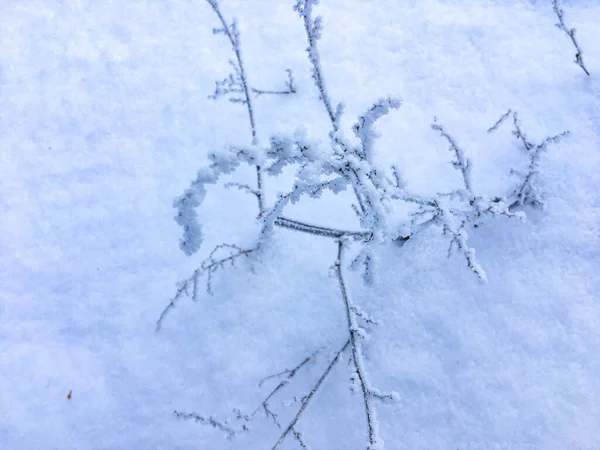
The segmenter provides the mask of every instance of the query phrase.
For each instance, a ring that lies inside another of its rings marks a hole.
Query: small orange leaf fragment
[[[70,400],[72,396],[72,390],[70,390],[67,396],[67,400],[68,399]]]

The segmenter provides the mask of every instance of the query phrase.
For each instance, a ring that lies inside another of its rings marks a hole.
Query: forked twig
[[[378,322],[353,302],[344,272],[346,252],[351,242],[358,242],[362,247],[350,267],[365,269],[365,280],[371,279],[376,270],[375,243],[404,242],[432,225],[438,225],[450,241],[450,249],[456,247],[465,257],[468,267],[483,281],[486,275],[468,244],[467,225],[478,226],[482,217],[523,217],[524,213],[510,211],[513,206],[538,199],[535,183],[540,155],[548,144],[556,141],[567,132],[546,139],[537,146],[530,142],[522,131],[516,114],[509,110],[487,132],[493,132],[513,114],[514,135],[523,143],[530,159],[528,173],[523,176],[522,185],[507,198],[500,196],[486,197],[475,195],[471,175],[471,163],[453,137],[440,125],[434,122],[431,126],[448,141],[455,168],[461,172],[463,187],[424,198],[408,192],[396,166],[390,173],[376,166],[374,143],[378,137],[375,127],[377,121],[402,104],[397,98],[380,98],[360,117],[351,129],[361,144],[346,139],[339,125],[343,109],[341,102],[335,109],[327,90],[322,71],[317,43],[321,36],[322,22],[320,16],[313,19],[312,10],[319,0],[297,0],[295,9],[302,18],[308,42],[307,51],[315,83],[331,125],[329,145],[327,149],[301,129],[295,133],[272,136],[268,147],[257,146],[256,129],[251,95],[295,93],[292,75],[288,71],[287,91],[261,90],[250,87],[246,78],[236,23],[228,24],[224,19],[215,0],[207,0],[221,21],[222,28],[214,31],[228,36],[236,57],[231,63],[234,72],[218,85],[214,95],[229,95],[232,101],[246,104],[252,132],[252,146],[233,147],[223,152],[210,153],[211,165],[200,170],[189,188],[174,202],[178,212],[176,220],[183,228],[182,250],[189,255],[199,251],[202,241],[202,230],[197,211],[206,194],[206,185],[217,183],[221,176],[231,174],[243,163],[257,168],[257,188],[242,183],[228,182],[225,187],[235,187],[258,197],[260,229],[255,248],[244,249],[235,245],[221,244],[215,247],[193,276],[183,282],[157,322],[157,328],[183,295],[196,298],[198,275],[207,273],[206,291],[212,293],[212,277],[215,272],[260,248],[277,227],[312,235],[336,239],[338,256],[331,270],[338,282],[343,303],[348,339],[335,355],[308,394],[300,399],[294,398],[300,405],[287,427],[282,427],[278,413],[268,404],[315,355],[316,351],[294,367],[261,380],[259,386],[272,379],[279,380],[262,401],[249,415],[237,410],[237,419],[243,421],[242,431],[249,430],[247,424],[261,411],[283,431],[271,450],[277,450],[290,433],[304,449],[306,445],[296,425],[344,351],[350,347],[353,387],[361,392],[366,424],[368,450],[384,448],[379,435],[375,401],[398,400],[397,393],[383,393],[370,384],[362,343],[370,326]],[[358,204],[352,206],[359,219],[362,230],[324,227],[284,217],[284,209],[304,197],[317,199],[327,190],[337,194],[352,185]],[[276,176],[287,166],[297,167],[293,188],[290,192],[280,194],[270,207],[266,207],[261,174]],[[211,416],[175,412],[179,417],[212,426],[233,437],[238,431],[227,422],[221,422]],[[408,205],[412,219],[399,224],[392,215],[394,200]],[[562,24],[562,12],[555,6]],[[578,59],[585,70],[579,51]]]
[[[257,250],[257,247],[248,249],[243,249],[235,245],[229,244],[219,244],[214,248],[206,259],[202,263],[200,268],[196,269],[190,277],[178,283],[179,286],[175,294],[161,313],[156,323],[155,332],[160,331],[162,324],[169,313],[176,305],[184,294],[195,302],[198,295],[198,278],[203,274],[207,273],[206,286],[206,290],[208,294],[212,295],[212,278],[214,273],[219,269],[223,269],[227,263],[233,265],[236,259],[243,256],[247,257],[252,253]],[[235,252],[221,258],[215,258],[215,254],[222,249],[226,249],[235,250]],[[193,290],[190,292],[190,286]]]
[[[251,89],[253,93],[257,96],[268,94],[269,95],[287,95],[296,93],[296,88],[294,79],[292,73],[290,69],[286,69],[286,71],[288,78],[285,83],[287,88],[284,90],[265,90],[253,88]]]
[[[249,414],[243,414],[239,409],[235,409],[236,416],[235,419],[244,421],[239,428],[233,428],[227,420],[223,421],[219,420],[213,416],[207,416],[196,413],[190,413],[174,411],[175,416],[182,419],[191,420],[204,425],[209,425],[227,434],[228,439],[232,439],[238,434],[244,432],[248,432],[250,429],[248,425],[256,416],[262,410],[268,418],[272,419],[279,429],[281,425],[278,419],[278,415],[271,410],[269,406],[269,401],[282,389],[289,384],[292,378],[307,364],[312,361],[320,350],[315,351],[292,369],[289,369],[277,374],[267,377],[260,381],[259,386],[268,380],[283,375],[287,375],[269,393],[255,410]],[[302,438],[302,434],[292,427],[291,431],[302,448],[307,448],[306,444]]]
[[[176,304],[184,293],[194,301],[196,300],[197,292],[197,286],[198,278],[200,274],[200,269],[196,269],[193,273],[192,276],[180,283],[180,285],[175,295],[171,299],[167,305],[163,310],[160,315],[158,321],[157,319],[155,330],[157,332],[161,330],[162,324],[166,317],[173,308],[175,308]],[[192,286],[192,294],[190,294],[188,289],[191,284]]]
[[[358,324],[356,318],[356,310],[351,301],[343,273],[342,264],[342,259],[344,255],[345,246],[344,242],[341,238],[338,242],[338,250],[337,259],[334,265],[339,284],[342,297],[344,303],[349,334],[349,342],[352,354],[352,359],[360,387],[362,392],[364,409],[366,418],[369,445],[367,449],[374,449],[380,439],[379,437],[378,424],[375,411],[372,404],[372,400],[374,396],[374,391],[370,386],[364,366],[361,341],[361,329]],[[391,400],[392,395],[388,396]]]
[[[207,274],[207,278],[206,289],[208,293],[212,295],[212,275],[219,269],[223,269],[227,263],[233,265],[235,261],[242,256],[247,257],[253,252],[257,250],[257,247],[247,249],[243,249],[236,245],[230,244],[218,244],[211,252],[206,260],[201,265],[202,270]],[[229,255],[224,257],[215,259],[215,254],[222,249],[234,250]]]
[[[228,24],[220,10],[217,0],[207,0],[221,23],[222,28],[213,30],[215,34],[222,33],[226,35],[231,44],[236,60],[233,64],[241,89],[243,96],[241,103],[246,105],[251,130],[252,140],[252,145],[258,144],[257,135],[257,131],[254,113],[254,109],[251,96],[250,97],[244,62],[242,57],[240,37],[235,20],[230,24]],[[261,167],[256,164],[257,196],[259,211],[263,212],[264,206],[264,190]]]
[[[455,168],[461,172],[465,188],[470,197],[473,197],[473,194],[471,178],[471,162],[465,155],[464,151],[460,148],[454,139],[448,133],[442,125],[438,124],[436,119],[435,118],[431,128],[439,132],[449,143],[449,150],[454,153],[455,159],[452,163]]]
[[[564,137],[571,133],[567,130],[554,136],[545,138],[540,144],[536,144],[530,141],[522,128],[518,113],[510,109],[487,131],[490,133],[497,130],[502,123],[512,114],[513,120],[513,129],[512,134],[523,143],[524,150],[527,155],[529,160],[525,174],[512,168],[511,173],[521,178],[521,182],[509,197],[509,210],[525,204],[529,204],[543,207],[542,195],[539,189],[534,183],[538,175],[541,156],[549,144],[558,142]]]
[[[299,409],[292,420],[288,425],[277,441],[274,445],[271,450],[275,450],[278,449],[285,439],[288,434],[293,431],[296,424],[300,418],[314,396],[339,359],[341,355],[347,348],[351,344],[349,339],[340,350],[339,350],[310,392],[305,396]]]

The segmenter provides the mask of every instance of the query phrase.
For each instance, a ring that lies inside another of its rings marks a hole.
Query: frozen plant
[[[552,0],[553,10],[557,16],[559,21],[556,25],[556,27],[563,31],[568,35],[571,40],[576,51],[575,58],[574,62],[581,67],[582,70],[589,76],[590,74],[585,65],[583,59],[583,53],[576,39],[576,28],[568,28],[564,20],[564,12],[560,5],[560,0]]]
[[[216,99],[222,96],[228,97],[231,102],[244,104],[246,106],[249,120],[252,138],[252,145],[257,145],[257,130],[254,112],[254,107],[250,92],[254,92],[257,96],[263,94],[288,94],[296,92],[293,75],[290,69],[286,70],[288,77],[285,90],[263,90],[250,86],[246,72],[242,53],[240,35],[235,18],[230,24],[226,21],[221,11],[217,0],[207,0],[207,1],[219,19],[221,27],[213,29],[213,34],[224,34],[228,39],[231,45],[235,58],[228,60],[233,70],[224,80],[216,82],[215,91],[211,98]],[[263,211],[264,193],[262,183],[261,167],[257,164],[256,168],[257,178],[257,188],[253,191],[257,198],[259,209]]]
[[[487,276],[468,241],[470,229],[480,225],[487,219],[504,218],[524,219],[524,212],[515,210],[517,206],[527,203],[537,204],[536,183],[540,157],[547,144],[556,140],[564,134],[547,139],[537,146],[531,143],[521,131],[516,114],[513,114],[516,135],[524,144],[528,153],[529,169],[522,177],[520,187],[506,195],[485,196],[478,193],[472,179],[474,164],[450,132],[435,119],[431,127],[448,144],[452,165],[463,181],[454,189],[428,197],[417,196],[404,184],[399,167],[381,167],[376,160],[374,151],[378,136],[376,126],[378,121],[402,105],[401,100],[391,96],[379,98],[356,120],[348,137],[340,126],[344,111],[342,103],[334,103],[329,94],[321,65],[318,45],[323,27],[321,18],[312,16],[317,0],[298,0],[294,8],[302,20],[308,44],[307,51],[313,79],[331,127],[326,143],[310,135],[301,126],[296,132],[271,136],[268,146],[259,144],[256,135],[252,101],[241,56],[239,36],[235,23],[227,25],[215,0],[207,0],[224,27],[216,31],[228,35],[236,56],[231,77],[218,85],[214,96],[225,95],[247,106],[253,137],[251,145],[234,147],[209,154],[210,165],[200,170],[190,186],[173,204],[177,211],[176,222],[184,228],[180,246],[188,256],[200,251],[203,237],[196,210],[207,195],[206,185],[217,183],[222,175],[231,174],[243,163],[257,169],[257,186],[229,183],[258,199],[260,229],[253,246],[245,248],[232,244],[221,244],[214,248],[191,277],[183,281],[157,322],[157,330],[182,297],[198,298],[199,277],[205,277],[206,292],[212,295],[212,280],[217,271],[242,259],[255,259],[275,231],[280,228],[334,240],[338,246],[331,271],[339,290],[344,312],[345,334],[334,348],[340,348],[328,361],[310,391],[292,404],[300,404],[289,423],[285,424],[270,403],[310,361],[317,362],[315,353],[294,368],[268,378],[281,380],[253,413],[234,412],[235,428],[228,419],[221,421],[210,415],[176,411],[177,417],[188,419],[217,428],[231,438],[248,429],[260,410],[282,431],[272,448],[276,450],[291,434],[302,448],[308,448],[307,440],[298,429],[300,419],[336,363],[346,352],[351,368],[350,389],[361,394],[364,412],[365,446],[368,450],[384,449],[377,420],[377,403],[395,403],[400,399],[396,392],[384,393],[372,384],[362,344],[378,321],[353,300],[348,284],[347,268],[362,269],[365,281],[372,282],[376,274],[374,244],[402,246],[428,227],[437,227],[449,240],[449,256],[453,248],[457,249],[472,272],[485,283]],[[287,206],[303,198],[317,200],[325,190],[337,193],[348,189],[354,197],[353,209],[360,220],[361,229],[334,228],[298,221],[285,215]],[[265,202],[263,176],[277,177],[287,165],[295,168],[294,184],[289,192],[279,193],[272,205]],[[408,204],[412,209],[411,217],[399,225],[394,219],[395,204]],[[494,132],[510,114],[510,110],[489,130]],[[293,84],[291,79],[288,86],[291,92]]]
[[[537,179],[539,174],[539,167],[541,156],[549,144],[558,142],[570,133],[568,130],[557,135],[545,138],[541,143],[535,144],[530,141],[522,130],[521,124],[517,113],[509,109],[492,127],[488,129],[488,134],[496,131],[503,122],[511,116],[513,119],[513,129],[512,134],[521,141],[524,150],[528,157],[528,163],[525,171],[519,171],[512,168],[511,173],[517,177],[519,181],[517,186],[507,200],[511,209],[517,206],[522,206],[526,204],[540,207],[544,206],[542,195],[537,183]]]
[[[272,379],[280,379],[279,383],[270,391],[259,405],[250,413],[244,413],[238,409],[234,410],[234,419],[235,425],[231,425],[231,420],[220,420],[210,415],[202,415],[195,413],[187,413],[176,411],[174,413],[176,417],[187,420],[192,420],[199,424],[209,425],[218,430],[226,434],[228,439],[233,439],[236,435],[250,431],[250,424],[255,419],[259,412],[263,412],[266,418],[270,418],[279,429],[282,429],[278,414],[272,410],[269,402],[277,393],[289,383],[303,366],[315,360],[319,350],[317,350],[307,357],[300,363],[292,369],[287,369],[277,374],[272,375],[265,378],[259,382],[259,388],[266,382]],[[295,424],[303,412],[304,408],[300,408],[296,415],[295,419],[286,427],[279,440],[281,444],[287,435],[291,433],[302,448],[308,448],[306,444],[302,438],[302,434],[295,428]],[[310,393],[301,400],[302,404],[307,404],[337,361],[348,343],[347,342],[343,349],[337,352],[337,353],[320,379]],[[280,444],[276,444],[275,448]]]

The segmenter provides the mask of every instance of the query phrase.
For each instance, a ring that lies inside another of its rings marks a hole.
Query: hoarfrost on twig
[[[285,90],[262,90],[249,86],[241,52],[240,35],[236,22],[226,23],[216,0],[207,0],[222,24],[215,32],[228,37],[235,56],[230,62],[232,73],[217,84],[214,97],[226,95],[232,101],[246,105],[252,134],[252,145],[245,147],[231,147],[221,152],[210,153],[210,165],[200,170],[188,189],[174,203],[177,213],[175,220],[184,229],[180,247],[188,255],[196,253],[202,245],[202,228],[197,211],[206,196],[208,185],[217,183],[223,175],[230,174],[242,164],[257,168],[257,186],[229,181],[225,186],[239,189],[256,197],[258,201],[260,231],[253,246],[247,247],[224,243],[216,246],[192,276],[178,284],[177,291],[157,321],[157,330],[181,297],[197,298],[199,277],[206,274],[206,290],[211,295],[213,276],[218,270],[256,253],[278,228],[337,241],[337,257],[330,273],[337,281],[345,315],[345,343],[333,357],[310,391],[304,396],[294,396],[286,405],[301,404],[288,425],[283,426],[277,411],[269,402],[289,384],[299,371],[315,358],[316,351],[292,369],[287,369],[261,380],[259,387],[272,380],[279,381],[253,412],[247,415],[236,409],[236,419],[243,424],[237,428],[212,416],[176,412],[178,417],[209,425],[226,433],[230,439],[242,431],[248,431],[248,424],[262,411],[282,432],[272,449],[277,450],[290,434],[302,448],[308,448],[304,437],[297,427],[304,412],[336,364],[348,348],[351,388],[361,393],[366,421],[367,449],[383,449],[376,414],[375,401],[395,402],[399,394],[382,392],[370,383],[362,341],[369,338],[369,332],[379,321],[353,302],[346,275],[346,267],[363,270],[363,279],[367,285],[373,282],[377,272],[376,245],[412,240],[429,227],[437,227],[449,240],[448,256],[456,249],[462,256],[468,268],[482,281],[488,280],[486,273],[468,242],[469,229],[479,226],[485,218],[525,218],[524,212],[514,211],[514,207],[526,203],[541,204],[541,196],[536,183],[541,155],[549,144],[556,142],[568,132],[547,138],[536,146],[523,132],[517,113],[509,110],[486,131],[495,133],[512,115],[513,133],[523,145],[528,158],[527,172],[519,173],[520,185],[509,195],[482,196],[477,194],[472,178],[473,164],[455,138],[435,119],[431,127],[448,143],[453,167],[461,173],[462,186],[427,197],[413,194],[405,183],[397,166],[378,167],[375,145],[379,136],[375,128],[379,120],[401,106],[401,101],[393,96],[380,98],[358,117],[351,129],[353,137],[349,139],[341,128],[343,102],[334,107],[325,83],[318,46],[324,25],[320,17],[313,18],[313,9],[318,0],[298,0],[294,8],[302,19],[308,43],[307,52],[313,78],[331,126],[328,143],[311,137],[304,126],[294,132],[273,135],[265,147],[258,144],[251,92],[257,97],[268,94],[289,94],[295,92],[294,78],[289,70]],[[284,214],[288,206],[304,198],[317,201],[326,190],[336,194],[352,186],[356,202],[349,205],[357,215],[361,227],[327,227],[293,219]],[[270,205],[266,203],[263,176],[278,177],[286,167],[295,169],[293,188],[278,195]],[[398,224],[392,215],[398,202],[410,207],[410,217]],[[352,247],[359,247],[355,257],[348,265],[346,258]],[[554,1],[556,11],[563,25],[562,12]],[[578,59],[585,71],[579,51]]]
[[[565,32],[569,37],[576,51],[575,58],[574,62],[589,76],[590,74],[585,65],[583,59],[583,53],[576,38],[576,28],[568,28],[565,22],[564,17],[564,12],[560,6],[560,0],[552,0],[553,10],[557,16],[559,21],[556,25],[556,27]]]

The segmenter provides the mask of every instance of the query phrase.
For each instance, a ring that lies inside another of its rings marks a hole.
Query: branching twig
[[[267,381],[274,378],[278,378],[284,375],[286,375],[285,379],[280,382],[270,393],[261,404],[265,405],[270,399],[273,396],[282,388],[289,383],[289,380],[293,378],[300,369],[314,358],[320,350],[316,350],[295,367],[292,369],[287,369],[279,373],[265,377],[259,383],[259,387],[263,385]],[[260,408],[259,406],[252,414],[253,416],[257,413]]]
[[[541,144],[539,144],[529,151],[529,161],[527,173],[523,174],[515,170],[511,172],[522,177],[522,182],[513,194],[516,198],[510,206],[511,208],[529,203],[535,206],[543,206],[542,194],[534,183],[539,171],[539,166],[541,155],[549,143],[553,143],[557,142],[563,137],[571,133],[567,130],[555,136],[546,138]]]
[[[271,450],[276,450],[283,442],[288,434],[293,431],[296,424],[312,399],[339,359],[341,355],[347,348],[351,344],[349,339],[337,353],[312,389],[303,399],[301,406],[290,423],[274,445]]]
[[[234,68],[235,75],[229,75],[229,78],[225,80],[226,85],[228,83],[238,84],[240,88],[237,92],[243,93],[242,103],[246,105],[250,124],[252,139],[252,145],[258,145],[257,135],[257,131],[252,100],[249,94],[249,89],[242,55],[239,32],[235,20],[230,24],[227,23],[219,8],[217,0],[207,0],[221,22],[222,28],[213,30],[214,34],[222,33],[226,35],[230,42],[236,59],[232,64]],[[256,164],[257,188],[257,196],[259,211],[262,212],[264,208],[264,190],[261,167]],[[217,88],[216,95],[219,88],[219,83],[217,83]]]
[[[206,289],[208,293],[212,295],[212,275],[219,269],[223,269],[226,264],[230,264],[233,265],[236,259],[242,256],[247,257],[258,248],[242,249],[236,245],[228,244],[218,244],[211,252],[206,260],[201,265],[203,272],[207,274],[207,278]],[[228,249],[234,251],[227,256],[220,258],[215,258],[215,254],[221,249]]]
[[[276,414],[269,408],[269,400],[279,391],[288,384],[300,369],[315,357],[319,350],[317,350],[307,357],[299,364],[291,370],[286,370],[280,373],[266,377],[258,383],[260,387],[267,380],[284,375],[287,375],[267,396],[259,406],[248,416],[241,416],[247,421],[249,421],[262,409],[267,417],[271,417],[278,428],[281,428],[281,425]],[[298,441],[302,448],[308,448],[304,441],[300,432],[293,428],[292,431],[295,438]]]
[[[338,104],[336,110],[333,109],[321,68],[319,52],[317,42],[321,37],[322,27],[322,20],[320,16],[313,20],[312,13],[312,8],[318,2],[314,0],[298,0],[294,8],[303,19],[306,35],[308,39],[308,46],[306,50],[312,67],[312,75],[320,95],[320,98],[324,105],[334,130],[337,131],[339,127],[339,121],[343,108],[343,104]]]
[[[471,177],[471,162],[465,155],[463,150],[457,145],[455,141],[446,131],[444,127],[436,123],[436,119],[430,127],[438,132],[450,143],[449,150],[454,153],[456,159],[452,163],[455,168],[461,172],[466,190],[470,197],[473,197]]]
[[[223,269],[227,263],[233,265],[236,259],[242,256],[248,257],[253,252],[257,250],[257,247],[248,249],[242,249],[236,245],[228,244],[218,244],[211,252],[207,258],[202,262],[201,267],[197,269],[193,272],[192,276],[178,283],[179,286],[175,295],[169,302],[160,315],[156,323],[155,331],[160,331],[163,322],[170,311],[175,307],[177,303],[184,294],[193,300],[191,301],[196,301],[198,292],[198,279],[201,274],[207,273],[206,290],[208,294],[212,295],[212,275],[219,269]],[[227,256],[220,258],[215,258],[215,254],[222,249],[228,249],[234,251]],[[189,291],[191,286],[192,292]]]
[[[576,28],[568,28],[565,23],[564,18],[564,11],[560,7],[559,0],[552,0],[553,9],[557,16],[560,23],[555,24],[557,28],[563,30],[570,38],[576,50],[575,58],[574,62],[581,67],[581,68],[589,77],[590,73],[585,66],[583,59],[583,53],[577,41],[575,36],[576,32]]]
[[[285,83],[287,88],[284,90],[264,90],[253,88],[251,88],[252,92],[258,96],[266,94],[273,95],[287,95],[296,93],[295,81],[293,77],[292,73],[290,69],[286,69],[286,71],[288,78]]]
[[[520,140],[529,159],[527,170],[525,173],[512,169],[511,172],[521,178],[522,180],[518,187],[512,193],[509,200],[509,211],[518,206],[522,206],[525,204],[530,204],[534,206],[543,206],[542,196],[539,188],[535,185],[535,181],[539,172],[539,165],[542,153],[550,143],[557,143],[563,137],[570,133],[568,130],[554,136],[545,138],[541,143],[536,145],[528,139],[526,134],[523,132],[517,112],[509,109],[487,132],[492,132],[498,129],[498,128],[512,112],[513,120],[513,129],[512,133],[516,138]]]
[[[455,243],[460,252],[462,252],[469,268],[473,272],[479,277],[482,282],[487,282],[487,275],[485,271],[476,259],[476,251],[468,245],[468,235],[465,229],[465,221],[461,222],[458,226],[459,227],[453,226],[455,221],[447,209],[443,208],[440,208],[440,214],[438,218],[443,229],[444,234],[449,234],[451,237],[450,246],[448,251],[449,257],[453,246]]]
[[[307,51],[310,62],[312,66],[312,75],[320,95],[320,99],[324,105],[332,126],[334,137],[339,128],[339,124],[344,108],[343,103],[339,103],[334,112],[325,82],[321,67],[320,57],[317,42],[321,37],[322,27],[322,19],[319,15],[313,20],[312,11],[313,7],[319,0],[298,0],[294,8],[299,14],[303,20],[308,43]],[[363,217],[366,212],[365,206],[357,187],[353,182],[353,189]],[[342,142],[333,138],[338,144]]]
[[[249,185],[235,182],[229,182],[223,185],[227,188],[232,187],[234,187],[240,190],[258,197],[260,196],[260,192],[250,187]]]
[[[513,122],[514,130],[512,133],[519,139],[520,139],[524,146],[526,152],[529,152],[535,145],[528,140],[526,135],[521,129],[520,122],[518,117],[518,113],[515,111],[513,114]]]
[[[273,231],[275,224],[286,205],[291,202],[295,203],[304,195],[309,195],[310,197],[317,198],[327,189],[329,189],[336,193],[345,188],[346,182],[341,176],[330,180],[315,183],[297,182],[291,191],[285,194],[280,194],[278,199],[272,208],[263,215],[263,222],[260,234],[261,241],[270,236]]]
[[[224,19],[215,0],[207,0],[221,21],[222,28],[214,31],[228,36],[235,55],[232,75],[218,84],[214,96],[229,95],[231,100],[247,105],[252,134],[252,145],[247,147],[232,147],[223,152],[210,154],[211,165],[199,170],[196,178],[174,204],[177,209],[176,221],[184,230],[180,246],[186,254],[191,255],[200,249],[203,237],[197,210],[205,198],[207,185],[217,183],[221,176],[231,173],[244,163],[257,168],[257,188],[242,183],[230,182],[224,186],[237,188],[258,197],[261,226],[255,247],[244,249],[236,245],[222,244],[215,247],[193,276],[183,282],[157,322],[157,330],[167,314],[184,294],[196,298],[198,275],[206,273],[206,292],[212,293],[212,276],[218,270],[259,249],[276,227],[317,236],[336,239],[338,246],[337,258],[332,270],[338,281],[344,307],[348,338],[307,395],[293,400],[301,405],[289,424],[282,428],[277,410],[272,409],[269,403],[315,355],[308,356],[296,367],[265,378],[258,385],[276,377],[279,381],[252,414],[243,414],[237,409],[237,419],[245,421],[240,431],[248,431],[247,424],[261,411],[283,431],[272,449],[277,450],[289,434],[293,435],[302,448],[307,446],[295,426],[345,349],[351,348],[352,380],[356,389],[361,391],[366,422],[368,450],[384,448],[379,434],[374,401],[398,400],[397,393],[383,393],[369,383],[361,340],[368,337],[367,329],[378,321],[352,302],[344,271],[344,257],[351,240],[360,244],[359,253],[350,266],[354,268],[365,267],[365,281],[371,280],[376,271],[375,243],[405,242],[432,225],[437,225],[449,238],[451,251],[455,246],[464,255],[467,265],[480,279],[485,280],[486,275],[468,242],[468,225],[475,227],[486,217],[523,217],[525,213],[510,211],[513,206],[538,199],[535,183],[540,155],[549,143],[555,142],[567,132],[546,139],[537,146],[530,142],[520,127],[517,114],[509,110],[487,132],[494,132],[513,114],[514,134],[524,145],[529,158],[528,172],[522,175],[522,184],[507,198],[500,196],[483,197],[475,194],[471,176],[472,164],[455,140],[444,127],[435,122],[430,126],[447,140],[453,156],[453,166],[461,172],[463,188],[435,194],[432,198],[419,197],[408,191],[396,166],[389,171],[376,167],[374,143],[378,137],[375,127],[378,120],[400,105],[400,100],[392,98],[378,99],[358,120],[351,129],[359,141],[349,141],[339,127],[343,108],[341,103],[334,109],[324,81],[317,42],[321,38],[322,22],[320,17],[313,19],[312,10],[319,0],[296,0],[295,9],[302,18],[308,42],[307,51],[315,83],[331,124],[329,145],[325,146],[301,129],[295,133],[272,136],[267,147],[257,145],[253,105],[249,94],[287,94],[295,92],[293,76],[288,70],[287,91],[263,90],[250,87],[245,73],[236,23],[228,24]],[[336,194],[352,186],[358,204],[352,206],[360,221],[361,230],[325,227],[287,218],[284,209],[304,197],[318,199],[326,189]],[[262,175],[278,176],[287,165],[297,168],[292,191],[280,195],[270,207],[265,206]],[[195,420],[222,430],[232,437],[238,432],[226,422],[221,422],[210,416],[176,413],[180,417]],[[394,205],[399,201],[409,207],[412,218],[399,224],[392,215]]]
[[[176,304],[181,297],[184,294],[192,298],[193,301],[195,301],[197,296],[197,286],[198,278],[200,274],[200,268],[194,271],[191,277],[181,282],[179,287],[176,293],[169,302],[165,309],[161,313],[156,323],[155,331],[160,331],[163,322],[170,311],[175,308]],[[189,288],[191,284],[192,288],[192,294],[189,293]]]
[[[341,238],[338,242],[338,252],[337,259],[334,266],[338,280],[345,309],[353,362],[357,377],[361,388],[368,432],[368,450],[378,448],[380,440],[376,412],[372,404],[372,400],[376,398],[381,400],[386,399],[393,400],[397,399],[397,393],[383,394],[371,387],[364,365],[361,340],[364,336],[364,332],[357,322],[357,311],[359,311],[352,303],[343,274],[342,261],[345,249],[345,243]]]
[[[232,428],[225,422],[221,422],[211,416],[205,417],[195,413],[185,413],[177,411],[174,411],[175,417],[186,420],[192,420],[198,423],[211,426],[216,429],[223,431],[227,434],[228,439],[231,439],[237,434],[241,431],[247,431],[244,424],[242,430],[236,430]]]
[[[280,390],[290,383],[291,379],[295,376],[300,369],[313,360],[320,350],[317,350],[292,369],[284,371],[278,374],[267,377],[260,381],[259,387],[266,381],[275,377],[286,375],[284,379],[280,381],[274,389],[273,388],[256,409],[251,414],[244,414],[238,409],[233,410],[236,414],[235,419],[243,421],[242,425],[238,428],[232,427],[228,420],[220,421],[212,416],[206,416],[196,413],[187,413],[175,411],[176,417],[184,419],[193,420],[197,423],[211,426],[226,433],[228,438],[231,439],[241,432],[246,432],[250,430],[248,425],[256,416],[261,410],[265,413],[266,417],[271,418],[279,429],[281,426],[277,414],[270,409],[269,402]],[[299,443],[302,448],[308,448],[301,435],[293,426],[291,430],[295,438]]]

